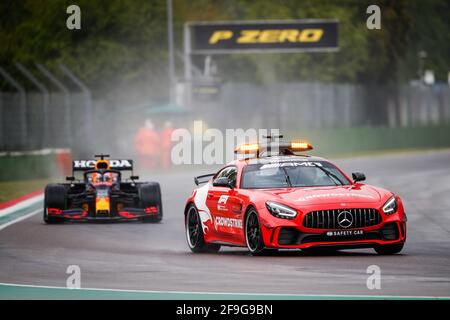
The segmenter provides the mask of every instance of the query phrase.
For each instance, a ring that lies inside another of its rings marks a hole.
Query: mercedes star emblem
[[[352,214],[348,211],[341,211],[338,216],[337,219],[338,224],[343,228],[348,228],[352,226],[353,222],[353,218]]]

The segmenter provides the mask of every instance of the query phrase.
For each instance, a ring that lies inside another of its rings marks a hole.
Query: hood
[[[270,194],[273,201],[277,201],[278,199],[284,203],[293,205],[294,206],[306,206],[324,204],[340,204],[344,203],[348,204],[353,202],[358,204],[365,203],[369,204],[378,203],[382,200],[381,194],[373,187],[366,185],[348,185],[344,186],[309,187],[299,188],[271,189],[258,190],[266,194]]]

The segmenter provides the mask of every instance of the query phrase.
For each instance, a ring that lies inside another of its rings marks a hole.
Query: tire
[[[142,222],[147,223],[156,223],[161,221],[163,217],[163,209],[161,195],[161,191],[159,183],[151,182],[152,183],[147,183],[140,185],[138,190],[139,194],[139,200],[141,208],[146,208],[150,206],[158,206],[158,214],[155,216],[146,217],[142,218]]]
[[[45,191],[44,206],[43,219],[45,223],[50,224],[62,223],[64,220],[63,218],[51,217],[48,216],[48,208],[54,208],[64,210],[66,206],[66,190],[64,186],[59,184],[50,184],[46,186]]]
[[[264,243],[262,236],[259,217],[257,212],[255,209],[251,208],[247,214],[245,220],[245,234],[246,244],[248,249],[252,255],[270,255],[274,253],[274,249],[266,249]]]
[[[186,237],[188,245],[192,252],[197,253],[214,253],[219,251],[221,246],[216,244],[209,244],[205,243],[203,229],[198,211],[195,205],[191,204],[187,210],[185,221]]]
[[[398,243],[400,244],[381,245],[375,247],[374,249],[378,254],[383,255],[391,255],[399,253],[403,248],[404,247],[404,243]]]

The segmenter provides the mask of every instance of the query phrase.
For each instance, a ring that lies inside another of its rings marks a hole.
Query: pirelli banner
[[[212,54],[245,53],[286,52],[325,51],[333,51],[338,50],[338,22],[333,20],[296,20],[294,21],[255,21],[209,22],[188,23],[190,39],[189,44],[191,54]]]

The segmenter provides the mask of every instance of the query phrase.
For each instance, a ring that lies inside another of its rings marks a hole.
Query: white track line
[[[112,289],[87,288],[71,289],[66,287],[31,285],[22,284],[2,283],[0,281],[0,285],[42,289],[54,289],[77,290],[112,292],[137,293],[171,294],[185,294],[208,295],[224,295],[253,296],[263,296],[286,297],[301,297],[308,298],[313,297],[336,298],[372,298],[381,299],[385,298],[390,299],[450,299],[450,296],[404,296],[382,295],[337,295],[315,294],[293,294],[271,293],[243,293],[221,292],[198,292],[176,291],[162,291],[140,290]]]
[[[44,198],[44,194],[40,194],[33,197],[20,202],[9,207],[4,209],[0,210],[0,217],[7,215],[19,210],[23,209],[36,203],[43,200]]]
[[[11,225],[26,219],[42,211],[44,209],[38,209],[30,213],[15,219],[6,223],[2,225],[0,225],[0,230],[2,230],[7,227]]]

